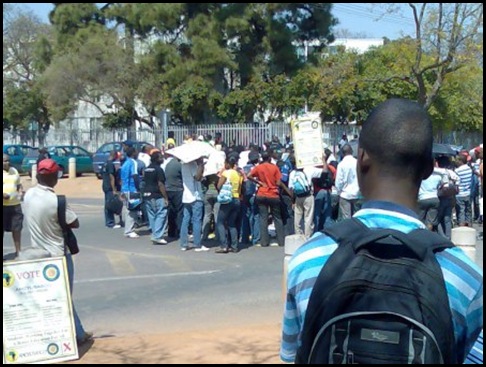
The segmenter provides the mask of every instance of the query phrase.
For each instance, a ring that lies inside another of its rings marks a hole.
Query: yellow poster
[[[3,264],[3,342],[4,364],[47,363],[54,363],[71,360],[78,359],[78,354],[66,263],[64,257],[18,262],[8,262]]]
[[[303,168],[309,166],[314,166],[322,164],[323,148],[321,119],[317,118],[307,117],[303,117],[291,122],[293,142],[297,168]]]

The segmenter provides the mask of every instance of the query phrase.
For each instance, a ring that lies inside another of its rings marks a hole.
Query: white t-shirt
[[[58,220],[57,209],[58,205],[57,200],[57,196],[52,188],[40,185],[40,184],[28,190],[24,198],[24,213],[31,237],[32,247],[42,249],[50,253],[52,257],[65,255],[64,246],[64,241],[61,227]],[[66,203],[66,223],[71,224],[78,218],[75,213]]]
[[[200,181],[198,181],[194,178],[197,172],[198,167],[196,162],[191,162],[183,164],[181,170],[183,182],[183,195],[182,202],[186,204],[190,204],[196,201],[202,201],[203,199],[202,186]]]

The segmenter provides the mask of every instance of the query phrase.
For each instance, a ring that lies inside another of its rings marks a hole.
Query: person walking
[[[119,173],[115,166],[115,161],[120,159],[121,154],[116,151],[111,151],[108,159],[106,163],[103,167],[101,172],[102,176],[102,188],[105,195],[105,206],[104,210],[105,218],[105,226],[109,228],[117,229],[122,227],[125,224],[123,224],[121,212],[119,214],[119,222],[115,224],[115,213],[108,209],[110,203],[115,197],[120,195],[121,186]]]
[[[359,189],[356,169],[357,161],[353,156],[353,148],[348,144],[344,144],[341,150],[343,154],[343,159],[338,165],[337,170],[335,184],[339,197],[339,214],[341,220],[351,218],[358,209]]]

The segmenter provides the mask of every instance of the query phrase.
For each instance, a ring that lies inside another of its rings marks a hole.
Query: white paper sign
[[[297,168],[302,168],[310,166],[314,166],[322,164],[322,158],[324,151],[323,147],[321,122],[320,119],[304,118],[299,119],[291,122],[294,148]]]
[[[3,340],[4,364],[43,363],[52,363],[78,359],[78,354],[66,263],[64,257],[28,261],[4,263],[3,270]]]

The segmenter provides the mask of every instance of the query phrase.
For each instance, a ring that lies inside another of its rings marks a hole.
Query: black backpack
[[[357,219],[353,218],[329,227],[323,232],[336,241],[339,245],[319,274],[311,294],[301,335],[302,343],[297,352],[296,363],[311,364],[458,364],[453,328],[452,315],[442,273],[434,253],[454,246],[449,240],[427,230],[415,230],[408,234],[388,229],[370,229]]]

